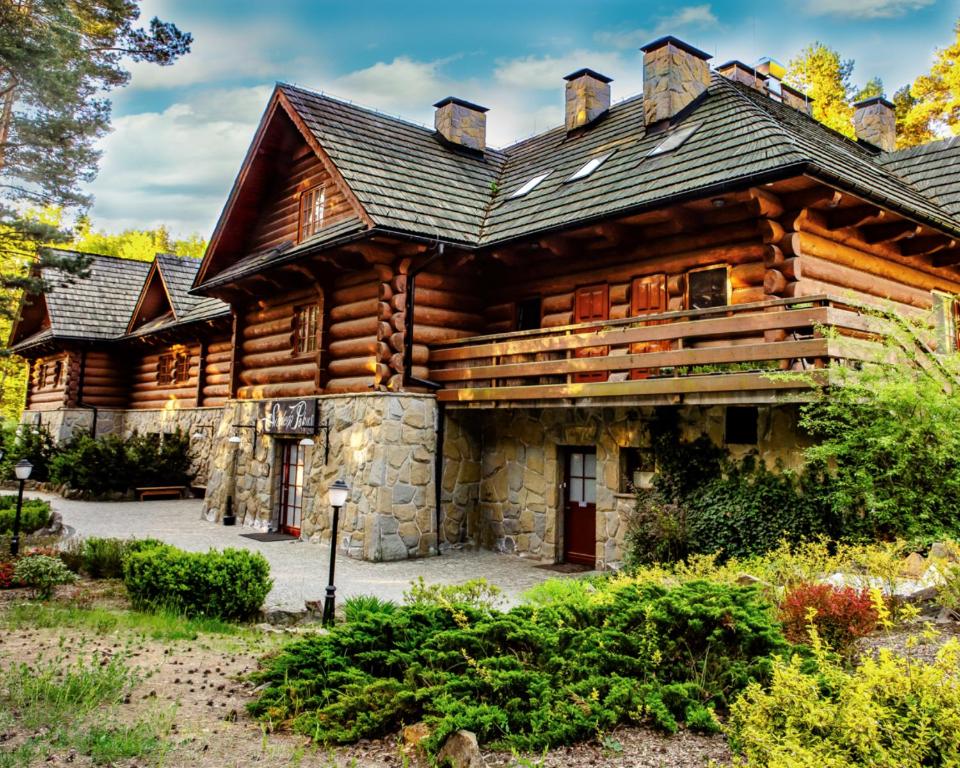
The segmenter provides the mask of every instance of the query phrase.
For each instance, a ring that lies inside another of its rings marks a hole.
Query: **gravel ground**
[[[306,600],[323,600],[329,567],[329,546],[305,541],[259,542],[241,536],[256,531],[241,526],[227,527],[202,520],[200,500],[162,500],[143,502],[90,502],[67,500],[48,494],[34,493],[30,496],[47,498],[61,514],[72,535],[112,537],[156,538],[189,551],[205,551],[211,548],[238,547],[260,552],[269,560],[275,584],[265,603],[268,610],[301,611]],[[336,563],[337,594],[340,599],[359,594],[372,594],[382,598],[399,601],[411,582],[421,575],[428,583],[457,583],[482,577],[502,589],[506,604],[515,603],[521,593],[548,578],[572,578],[539,566],[539,561],[482,550],[453,550],[440,556],[385,563],[371,563],[338,556]]]

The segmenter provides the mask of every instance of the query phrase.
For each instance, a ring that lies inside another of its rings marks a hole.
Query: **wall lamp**
[[[323,464],[325,467],[328,463],[329,453],[329,442],[330,426],[329,419],[321,424],[317,424],[312,435],[305,435],[299,442],[299,446],[313,446],[317,444],[314,438],[318,436],[321,432],[323,433],[324,445]]]
[[[201,439],[205,437],[204,431],[209,432],[212,439],[213,435],[213,427],[210,425],[196,425],[194,428],[195,431],[191,434],[191,439],[196,440]]]
[[[248,425],[233,424],[232,426],[234,430],[252,430],[253,436],[253,441],[252,448],[255,453],[257,446],[257,438],[258,432],[256,424]],[[236,444],[242,442],[242,438],[236,434],[228,438],[228,442]]]

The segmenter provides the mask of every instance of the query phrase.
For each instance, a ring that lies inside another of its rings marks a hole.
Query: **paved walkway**
[[[29,494],[50,500],[72,535],[132,538],[156,538],[190,551],[205,551],[211,548],[239,547],[259,552],[269,559],[274,586],[266,601],[268,609],[303,610],[304,600],[323,600],[329,567],[329,546],[304,541],[260,542],[240,536],[255,531],[241,527],[225,527],[201,519],[201,500],[163,500],[143,502],[88,502],[68,500],[47,494]],[[523,558],[481,550],[477,551],[450,551],[439,556],[385,563],[371,563],[338,556],[336,567],[338,598],[361,594],[374,594],[382,598],[399,601],[411,582],[421,575],[429,583],[458,583],[481,577],[500,587],[509,603],[515,603],[523,591],[550,577],[570,578],[547,569],[535,567],[540,563]]]

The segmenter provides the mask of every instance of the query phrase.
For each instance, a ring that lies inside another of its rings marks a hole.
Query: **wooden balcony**
[[[889,357],[881,340],[904,323],[870,308],[825,295],[689,311],[674,312],[603,322],[476,337],[434,345],[430,349],[429,378],[440,386],[437,398],[453,407],[568,405],[765,403],[803,398],[812,381],[823,381],[830,367]],[[906,331],[920,358],[929,363],[929,347],[911,331]],[[809,377],[772,376],[783,371],[810,371]]]

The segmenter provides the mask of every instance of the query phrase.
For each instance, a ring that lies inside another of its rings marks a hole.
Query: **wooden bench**
[[[182,498],[185,489],[184,486],[156,486],[152,487],[141,487],[135,488],[140,501],[144,501],[147,498]]]

